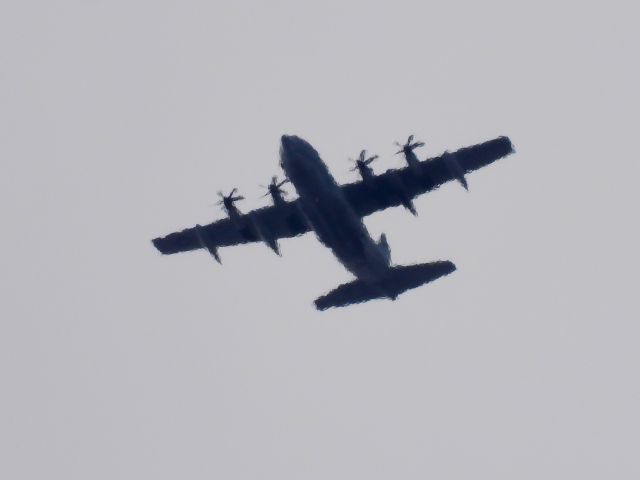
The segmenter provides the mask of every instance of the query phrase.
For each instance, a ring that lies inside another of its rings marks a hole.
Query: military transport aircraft
[[[354,183],[338,185],[315,149],[300,137],[283,135],[281,139],[280,164],[287,178],[279,182],[275,176],[267,187],[273,201],[273,205],[242,214],[234,203],[245,198],[237,195],[235,187],[227,196],[218,191],[222,205],[229,217],[204,226],[199,225],[152,240],[155,247],[164,255],[204,248],[220,263],[218,248],[260,241],[280,255],[278,240],[314,231],[319,241],[332,250],[337,259],[357,278],[353,281],[342,285],[315,300],[316,309],[322,310],[380,298],[396,299],[402,292],[422,285],[455,271],[453,262],[443,261],[405,266],[394,266],[391,262],[389,246],[384,233],[377,242],[372,239],[363,222],[363,217],[387,208],[401,205],[416,216],[413,197],[435,189],[447,181],[455,180],[468,190],[465,174],[487,165],[513,152],[512,144],[507,137],[501,137],[422,161],[417,158],[414,150],[424,145],[410,136],[405,144],[397,144],[408,165],[401,169],[391,169],[376,176],[370,165],[378,156],[367,157],[366,151],[362,151],[352,170],[359,170],[362,180]],[[285,201],[282,185],[291,181],[298,194],[298,199]]]

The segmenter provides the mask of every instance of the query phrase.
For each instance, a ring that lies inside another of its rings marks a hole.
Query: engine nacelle
[[[445,152],[442,157],[447,167],[454,178],[468,191],[468,184],[465,177],[465,173],[456,156],[457,155],[447,152]]]
[[[269,188],[269,194],[271,195],[272,199],[274,205],[278,205],[284,203],[285,201],[283,194],[281,189],[276,187],[277,186],[270,185]]]
[[[408,166],[413,169],[419,169],[420,167],[420,161],[417,156],[413,151],[414,150],[408,150],[404,152],[405,159]]]
[[[253,218],[252,223],[253,230],[258,238],[268,246],[272,250],[278,255],[281,255],[277,239],[270,230],[267,225],[262,225],[257,219]]]
[[[200,244],[204,248],[205,248],[218,263],[221,264],[221,260],[216,247],[208,242],[206,240],[206,233],[202,229],[201,225],[197,224],[194,228],[195,229],[195,233]]]
[[[358,162],[357,165],[358,171],[363,181],[370,181],[375,175],[373,169],[367,165],[362,162]]]
[[[401,181],[397,177],[392,175],[390,178],[391,186],[393,194],[397,197],[400,202],[412,215],[417,216],[417,211],[415,207],[411,197],[406,191]]]
[[[285,203],[284,197],[287,192],[281,188],[282,186],[289,181],[288,179],[278,182],[277,176],[273,176],[271,181],[267,186],[262,185],[263,188],[267,188],[267,192],[264,196],[271,195],[272,199],[274,205],[279,205]]]

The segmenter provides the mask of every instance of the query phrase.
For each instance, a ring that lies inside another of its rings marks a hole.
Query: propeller
[[[407,142],[403,145],[398,142],[393,142],[401,149],[395,154],[405,153],[405,154],[425,145],[425,143],[420,141],[413,142],[414,136],[413,134],[408,137]]]
[[[349,159],[355,163],[354,167],[350,169],[350,171],[363,170],[369,168],[368,166],[375,160],[379,157],[376,155],[366,158],[366,150],[361,150],[358,160]]]
[[[277,176],[273,176],[270,184],[265,186],[264,184],[259,186],[267,189],[267,192],[262,196],[265,197],[268,195],[277,196],[284,195],[286,197],[287,193],[282,187],[284,184],[289,182],[289,180],[285,179],[279,182],[278,181]]]
[[[238,201],[245,199],[243,196],[234,196],[238,189],[237,188],[233,188],[229,195],[225,195],[220,191],[217,192],[219,197],[222,198],[216,203],[219,205],[223,205],[226,209],[232,208],[234,203]]]

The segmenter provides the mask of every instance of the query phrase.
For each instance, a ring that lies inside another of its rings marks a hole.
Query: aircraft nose
[[[282,135],[281,138],[280,161],[280,165],[286,172],[287,168],[287,164],[289,159],[292,142],[291,136],[287,135]]]
[[[281,135],[281,164],[288,164],[299,163],[307,157],[308,149],[308,144],[298,136],[294,135]]]
[[[285,166],[284,165],[292,162],[295,158],[299,140],[296,136],[292,135],[281,135],[281,147],[280,151],[281,161],[281,165]]]
[[[295,137],[288,135],[282,135],[281,138],[281,144],[282,148],[286,150],[290,149],[293,143],[293,138]]]

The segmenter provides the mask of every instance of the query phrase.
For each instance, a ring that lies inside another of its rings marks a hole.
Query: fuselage
[[[317,152],[309,143],[298,137],[283,135],[281,141],[281,166],[299,195],[298,201],[304,215],[320,241],[330,249],[344,266],[358,278],[372,285],[379,283],[389,273],[389,259],[369,234],[361,218],[356,214]]]

